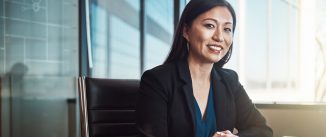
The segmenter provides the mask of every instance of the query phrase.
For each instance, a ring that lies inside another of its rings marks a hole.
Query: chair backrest
[[[127,80],[109,79],[105,79],[82,77],[78,77],[78,83],[80,104],[81,130],[82,137],[136,137],[137,135],[135,116],[135,111],[137,96],[139,85],[139,80]]]

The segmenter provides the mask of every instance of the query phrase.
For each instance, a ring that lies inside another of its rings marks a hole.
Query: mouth
[[[220,53],[223,49],[224,48],[220,45],[214,44],[209,44],[208,46],[211,51],[215,53]]]

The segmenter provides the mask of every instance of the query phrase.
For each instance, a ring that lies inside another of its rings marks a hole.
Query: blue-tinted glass
[[[67,1],[61,0],[0,0],[0,55],[1,101],[1,125],[6,125],[1,127],[2,137],[16,137],[29,136],[33,137],[56,136],[60,136],[64,137],[68,135],[68,99],[75,98],[76,88],[75,79],[78,74],[78,5],[78,0],[71,0]]]
[[[41,7],[44,7],[44,5],[38,5],[37,6],[38,2],[20,2],[18,3],[14,1],[5,1],[5,5],[6,5],[4,12],[5,11],[6,16],[10,16],[13,18],[17,18],[25,20],[43,22],[45,22],[47,18],[46,17],[46,9]],[[53,4],[62,3],[59,1],[55,2],[53,2]],[[51,7],[55,8],[58,6],[53,6]],[[61,14],[58,14],[59,18]],[[33,5],[32,5],[33,3],[37,3]],[[55,11],[58,12],[58,10]],[[50,15],[50,13],[47,14]],[[1,9],[2,11],[2,8]],[[17,10],[18,9],[20,10]]]
[[[270,37],[269,54],[270,54],[269,61],[269,69],[270,69],[269,73],[270,79],[272,82],[272,87],[286,87],[287,82],[289,74],[290,74],[289,65],[290,60],[289,55],[290,48],[289,45],[289,19],[288,4],[281,0],[273,0],[272,3],[271,29],[270,33]]]
[[[4,62],[4,58],[5,60],[4,55],[4,49],[0,49],[0,74],[4,74],[5,67]]]
[[[266,78],[267,74],[266,70],[267,65],[267,61],[268,31],[267,21],[268,19],[268,1],[263,0],[250,0],[246,1],[245,22],[245,45],[239,45],[241,46],[245,46],[245,60],[245,74],[248,86],[251,88],[260,88],[265,87],[266,83]]]
[[[145,70],[149,69],[155,66],[162,64],[166,58],[170,49],[172,41],[173,31],[174,26],[173,21],[173,1],[169,0],[151,0],[149,1],[145,1],[146,17],[145,27],[146,32],[145,41],[145,63],[144,61],[145,67],[144,65]]]
[[[298,44],[299,38],[299,10],[297,5],[297,1],[293,1],[295,2],[292,2],[292,6],[289,7],[289,13],[288,18],[290,23],[292,23],[288,26],[289,36],[289,69],[289,81],[287,81],[291,84],[287,86],[293,87],[293,88],[298,86],[299,75],[297,74],[301,73],[299,71],[299,42]]]
[[[110,24],[111,24],[109,29],[112,32],[111,37],[110,45],[111,45],[110,49],[110,53],[109,62],[111,63],[109,66],[110,71],[109,76],[115,78],[140,78],[140,51],[139,53],[140,45],[140,37],[139,30],[136,28],[130,25],[119,18],[114,16],[112,16]],[[119,28],[120,25],[125,27],[123,27]]]
[[[125,0],[126,4],[127,3],[134,9],[138,12],[140,11],[140,1],[138,0]]]
[[[3,12],[4,6],[3,1],[5,0],[0,0],[0,17],[3,16]]]
[[[4,22],[3,11],[4,9],[3,4],[3,0],[0,0],[0,74],[4,74],[5,67],[4,62],[5,64],[4,58],[5,60],[4,55]]]
[[[4,45],[4,27],[3,29],[4,23],[3,19],[0,15],[0,49],[2,49],[3,51]]]
[[[238,12],[238,7],[239,9],[238,0],[227,0],[231,5],[234,9],[237,14]]]
[[[179,17],[181,17],[181,15],[188,1],[189,0],[180,0],[180,5],[179,14],[180,12]]]
[[[127,78],[135,78],[135,79],[140,77],[140,43],[139,20],[140,5],[139,1],[135,0],[118,0],[120,1],[112,0],[97,0],[91,2],[91,24],[92,56],[93,63],[94,65],[92,69],[92,76],[97,77],[120,78],[120,79]]]

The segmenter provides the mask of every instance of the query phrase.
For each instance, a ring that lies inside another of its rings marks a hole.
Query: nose
[[[218,42],[223,42],[224,41],[223,32],[222,31],[223,29],[219,28],[221,27],[218,27],[215,32],[213,36],[213,39]]]

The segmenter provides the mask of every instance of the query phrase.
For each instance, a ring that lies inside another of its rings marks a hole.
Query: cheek
[[[203,45],[206,45],[209,41],[209,37],[205,35],[197,35],[193,37],[190,41],[190,43],[194,46],[196,46],[194,47],[200,49],[204,47]]]
[[[197,44],[201,43],[201,44],[206,42],[209,41],[213,34],[213,32],[207,31],[203,30],[205,29],[200,28],[196,28],[193,32],[193,41],[194,39],[197,43]]]
[[[202,36],[203,41],[208,42],[212,41],[212,37],[213,38],[215,34],[214,31],[205,31],[201,33],[201,38]]]
[[[233,42],[233,38],[232,34],[227,34],[225,38],[225,43],[228,48],[230,47]]]

